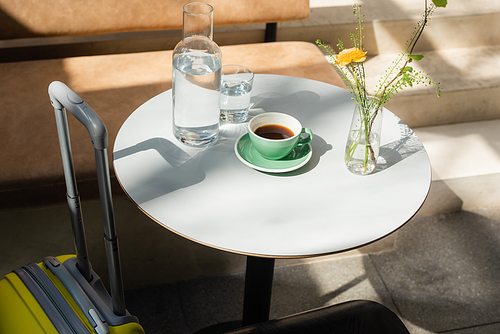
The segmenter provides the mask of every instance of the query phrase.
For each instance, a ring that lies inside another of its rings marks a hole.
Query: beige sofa
[[[48,85],[55,80],[62,81],[78,93],[101,116],[108,128],[110,160],[115,137],[122,123],[138,106],[159,93],[171,88],[171,51],[165,50],[161,39],[181,40],[182,8],[187,0],[91,0],[87,1],[45,0],[0,0],[0,149],[0,209],[65,201],[65,189],[54,115],[47,94]],[[341,79],[312,42],[280,42],[222,45],[223,64],[234,63],[246,65],[258,73],[267,73],[308,78],[343,86]],[[275,0],[271,1],[243,0],[237,1],[211,0],[214,10],[214,26],[228,26],[301,20],[309,16],[309,0]],[[70,127],[77,178],[82,196],[95,196],[97,186],[93,151],[86,130],[70,118]],[[140,36],[164,36],[147,40]],[[217,43],[217,31],[213,37]]]

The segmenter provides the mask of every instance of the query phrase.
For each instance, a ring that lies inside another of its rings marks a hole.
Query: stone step
[[[442,93],[440,99],[436,95],[436,86],[417,86],[401,91],[387,104],[387,108],[395,113],[411,127],[417,127],[466,122],[496,119],[500,117],[500,45],[430,51],[424,53],[424,59],[411,63],[414,69],[428,74],[441,84]],[[365,66],[368,77],[367,82],[368,87],[374,87],[397,55],[379,55],[367,60]]]
[[[433,14],[426,28],[417,45],[416,51],[421,51],[493,45],[500,44],[500,34],[495,33],[500,30],[500,1],[494,0],[483,0],[480,5],[470,6],[470,0],[454,0],[448,2],[447,8],[437,8]],[[399,52],[411,35],[418,21],[422,18],[424,11],[424,0],[371,0],[358,2],[362,5],[364,17],[364,25],[365,47],[372,55]],[[356,18],[352,13],[352,4],[356,2],[351,0],[310,0],[311,12],[310,17],[304,20],[289,22],[282,22],[278,24],[277,39],[283,41],[297,40],[314,42],[318,39],[335,46],[340,38],[347,45],[350,40],[350,33],[355,31],[357,24]],[[263,42],[265,24],[214,27],[214,40],[220,45]],[[169,44],[176,43],[175,37]]]
[[[484,121],[416,128],[415,132],[424,145],[430,158],[433,179],[430,193],[419,214],[425,215],[496,206],[500,203],[500,157],[500,120]]]
[[[427,73],[442,85],[442,97],[437,99],[435,89],[427,87],[415,87],[400,93],[386,106],[412,127],[418,127],[495,119],[500,118],[500,76],[497,69],[500,62],[500,32],[500,0],[483,0],[480,6],[470,6],[470,0],[454,0],[448,2],[447,8],[437,8],[417,45],[415,53],[422,53],[425,57],[422,61],[413,63],[414,67]],[[419,0],[371,0],[362,2],[365,27],[365,47],[370,57],[366,64],[369,84],[373,87],[406,43],[423,12],[424,2]],[[301,40],[313,42],[318,39],[335,46],[340,37],[348,46],[350,32],[356,29],[356,19],[352,13],[353,0],[311,0],[311,17],[299,22],[287,22],[278,24],[278,40]],[[265,27],[256,25],[239,27],[237,40],[232,39],[235,27],[217,27],[214,36],[218,43],[253,42],[258,41],[256,31]]]
[[[426,28],[417,45],[416,51],[434,50],[492,45],[500,44],[500,35],[496,33],[500,28],[500,2],[496,0],[489,0],[481,1],[481,5],[471,6],[469,0],[451,0],[445,8],[437,8],[433,14]],[[371,55],[399,52],[411,35],[417,23],[422,17],[424,13],[424,0],[371,0],[358,2],[362,5],[364,17],[364,46]],[[352,5],[356,1],[348,0],[311,0],[311,14],[308,19],[296,22],[286,22],[278,24],[278,40],[295,40],[314,41],[318,39],[335,46],[340,38],[347,46],[350,40],[350,33],[355,31],[357,24],[356,18],[352,13]]]
[[[405,89],[394,96],[392,100],[387,104],[387,108],[393,112],[412,128],[465,122],[489,120],[500,118],[500,45],[450,49],[424,52],[423,60],[413,62],[411,66],[416,70],[426,73],[441,85],[441,98],[437,97],[436,86],[428,86],[418,85]],[[398,54],[383,54],[368,58],[365,62],[366,81],[369,90],[373,91],[386,70],[398,56]]]

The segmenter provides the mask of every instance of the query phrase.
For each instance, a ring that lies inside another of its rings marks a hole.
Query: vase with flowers
[[[346,48],[341,40],[338,44],[339,54],[335,53],[329,46],[318,40],[317,44],[325,50],[330,55],[332,63],[340,73],[355,102],[355,108],[345,150],[345,162],[348,170],[355,174],[362,175],[370,174],[375,168],[379,153],[381,135],[383,107],[397,92],[406,87],[411,87],[415,84],[437,85],[437,95],[440,96],[440,85],[426,74],[415,70],[410,66],[412,62],[421,60],[424,56],[413,54],[414,49],[429,19],[436,7],[445,7],[448,0],[433,0],[430,5],[424,0],[425,10],[423,18],[418,23],[411,37],[403,50],[381,78],[373,93],[366,88],[366,78],[364,62],[367,58],[367,52],[363,48],[363,18],[360,5],[353,5],[353,13],[357,18],[357,33],[351,33],[352,48]]]

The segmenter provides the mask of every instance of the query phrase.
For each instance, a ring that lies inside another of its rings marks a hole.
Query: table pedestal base
[[[248,256],[247,259],[244,294],[243,311],[242,321],[234,321],[213,325],[196,332],[196,334],[216,334],[266,321],[269,319],[271,300],[273,276],[274,272],[275,259],[271,258],[263,258]]]
[[[263,258],[248,256],[247,259],[243,311],[242,325],[245,326],[269,320],[269,316],[271,300],[272,286],[274,270],[275,259],[271,258]]]

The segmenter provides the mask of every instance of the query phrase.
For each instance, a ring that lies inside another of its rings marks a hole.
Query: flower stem
[[[408,46],[404,53],[405,54],[407,53],[410,55],[412,55],[414,49],[418,41],[421,36],[428,21],[429,8],[427,6],[427,0],[425,0],[425,4],[424,19],[421,25],[419,26],[418,31],[415,35],[416,36],[411,42]],[[390,82],[386,85],[385,86],[382,92],[380,95],[381,100],[384,100],[384,97],[387,90],[391,85],[403,72],[406,67],[407,63],[408,64],[409,59],[408,57],[404,64],[399,71]],[[409,50],[410,48],[409,53],[408,53],[408,48]]]

